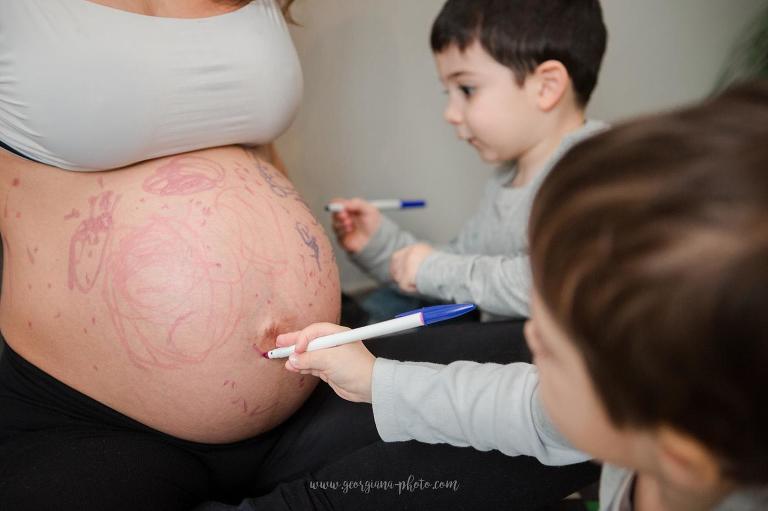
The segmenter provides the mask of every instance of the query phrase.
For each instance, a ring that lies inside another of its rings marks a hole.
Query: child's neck
[[[725,488],[718,488],[707,494],[694,494],[680,490],[667,483],[647,474],[638,474],[634,487],[634,511],[703,511],[711,509],[726,496],[729,491]]]
[[[584,111],[576,110],[565,114],[559,114],[553,121],[554,129],[548,130],[547,135],[517,159],[516,164],[516,176],[511,184],[515,187],[524,186],[531,182],[536,175],[542,171],[545,165],[559,147],[564,137],[583,126],[586,118]]]

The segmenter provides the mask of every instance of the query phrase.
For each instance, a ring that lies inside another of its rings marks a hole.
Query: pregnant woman
[[[243,459],[257,464],[277,441],[266,434],[296,411],[316,386],[313,378],[293,375],[262,357],[279,332],[295,330],[311,322],[338,320],[340,294],[336,264],[327,237],[288,179],[269,163],[270,143],[288,127],[300,101],[302,85],[299,63],[277,1],[3,0],[0,4],[0,222],[4,255],[0,325],[6,345],[0,365],[0,509],[182,509],[210,497],[225,497],[254,472],[243,468]]]

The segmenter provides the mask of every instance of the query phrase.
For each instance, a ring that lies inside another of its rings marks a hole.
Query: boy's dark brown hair
[[[548,60],[557,60],[565,66],[570,76],[578,103],[585,108],[596,85],[607,42],[607,33],[599,0],[448,0],[433,24],[431,35],[431,46],[434,53],[440,53],[454,44],[462,51],[476,41],[498,62],[512,70],[518,84],[522,85],[527,77],[539,65]]]
[[[535,201],[530,224],[531,256],[535,286],[546,307],[582,353],[596,390],[615,425],[648,428],[668,425],[699,440],[719,458],[724,475],[742,483],[768,483],[768,234],[768,81],[741,85],[697,106],[625,124],[580,144],[568,153],[545,180]]]

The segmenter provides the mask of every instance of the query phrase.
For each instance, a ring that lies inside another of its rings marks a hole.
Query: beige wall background
[[[390,213],[391,217],[423,239],[435,242],[449,241],[474,209],[491,169],[480,161],[472,148],[458,141],[442,117],[444,97],[436,75],[428,42],[429,29],[444,0],[297,0],[294,13],[302,26],[291,28],[304,71],[305,101],[291,129],[277,142],[293,180],[332,237],[323,204],[335,196],[378,198],[427,198],[429,206],[426,210]],[[612,121],[697,100],[711,92],[733,46],[766,0],[603,0],[603,7],[610,38],[601,76],[588,113],[592,117]],[[348,291],[367,286],[372,282],[348,263],[341,250],[336,247],[342,274],[342,287]]]

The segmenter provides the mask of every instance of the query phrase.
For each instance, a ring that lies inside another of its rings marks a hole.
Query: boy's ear
[[[534,93],[535,93],[538,106],[542,111],[549,112],[559,104],[562,99],[569,91],[571,84],[570,76],[566,68],[560,61],[554,60],[548,60],[538,65],[530,77],[531,83],[535,88]]]
[[[666,479],[673,482],[677,486],[692,489],[712,488],[723,484],[721,471],[716,458],[706,447],[697,440],[676,430],[666,427],[662,427],[657,436],[657,440],[660,468]]]

